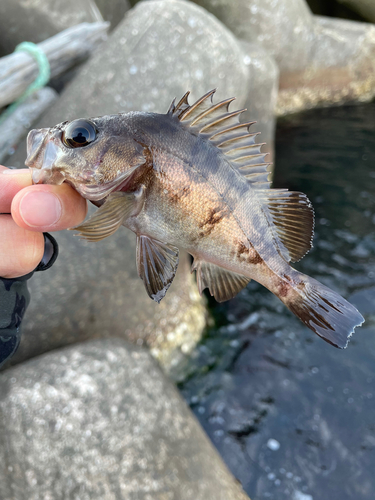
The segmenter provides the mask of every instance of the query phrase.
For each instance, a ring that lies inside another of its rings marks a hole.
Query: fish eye
[[[62,137],[62,141],[67,147],[71,148],[75,148],[82,147],[86,146],[95,140],[98,132],[94,124],[87,120],[79,119],[71,122],[67,127],[63,133]]]

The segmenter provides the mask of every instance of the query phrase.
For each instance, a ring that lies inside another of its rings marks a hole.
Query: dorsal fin
[[[214,104],[212,98],[217,89],[212,89],[190,106],[188,100],[188,91],[176,106],[173,100],[168,112],[190,129],[192,133],[201,135],[218,147],[227,158],[232,167],[242,173],[255,188],[260,189],[270,188],[270,184],[268,180],[269,172],[268,168],[271,164],[265,161],[266,153],[261,153],[261,147],[265,143],[256,143],[255,139],[258,134],[249,132],[250,126],[256,122],[239,123],[239,117],[245,109],[229,112],[229,106],[235,98],[230,98]]]
[[[275,189],[269,190],[257,190],[257,195],[262,204],[263,209],[272,223],[270,226],[277,244],[280,252],[287,261],[295,262],[299,260],[311,249],[314,225],[314,212],[311,203],[305,194],[298,192],[289,191],[285,189]]]

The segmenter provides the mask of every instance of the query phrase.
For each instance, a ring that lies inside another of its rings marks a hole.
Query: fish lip
[[[61,184],[64,180],[64,175],[61,171],[61,169],[54,169],[59,152],[59,148],[55,142],[55,137],[50,137],[49,130],[50,129],[45,128],[41,129],[35,129],[30,131],[27,137],[27,158],[24,164],[30,168],[32,175],[32,180],[34,184]]]
[[[58,157],[59,149],[54,143],[53,141],[49,141],[46,146],[42,158],[38,158],[35,166],[28,165],[32,173],[32,179],[34,184],[62,184],[65,177],[63,172],[59,169],[54,169],[55,164]]]
[[[62,184],[65,180],[64,173],[57,171],[53,171],[50,169],[43,169],[29,167],[31,171],[32,179],[33,184],[49,184],[58,185]]]
[[[31,167],[35,164],[39,162],[39,157],[43,147],[46,138],[48,134],[48,128],[42,129],[34,129],[30,131],[27,137],[27,157],[25,163],[26,166]]]

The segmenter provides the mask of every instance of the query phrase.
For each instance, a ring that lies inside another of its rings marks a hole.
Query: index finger
[[[0,165],[0,213],[11,213],[11,204],[14,197],[20,190],[28,186],[32,185],[31,173],[29,169],[10,169]]]

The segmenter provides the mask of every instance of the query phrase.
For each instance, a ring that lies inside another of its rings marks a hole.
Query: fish
[[[230,105],[236,98],[230,98],[214,103],[214,88],[190,105],[187,92],[177,103],[173,100],[166,114],[146,112],[131,112],[86,119],[82,118],[64,122],[53,127],[33,130],[28,133],[26,166],[31,169],[33,183],[60,184],[67,183],[98,207],[95,213],[75,229],[82,238],[94,243],[110,236],[123,225],[134,232],[137,238],[136,268],[150,298],[159,303],[171,285],[177,269],[180,249],[186,250],[193,258],[192,269],[195,273],[200,294],[207,288],[218,303],[231,299],[253,279],[264,286],[280,299],[303,323],[320,337],[335,347],[345,348],[355,328],[365,320],[355,307],[335,292],[316,280],[294,269],[290,264],[300,260],[311,249],[314,229],[314,213],[312,205],[306,195],[301,192],[270,188],[270,165],[261,149],[264,144],[257,142],[257,135],[249,129],[255,122],[240,122],[240,116],[245,109],[230,111]]]

